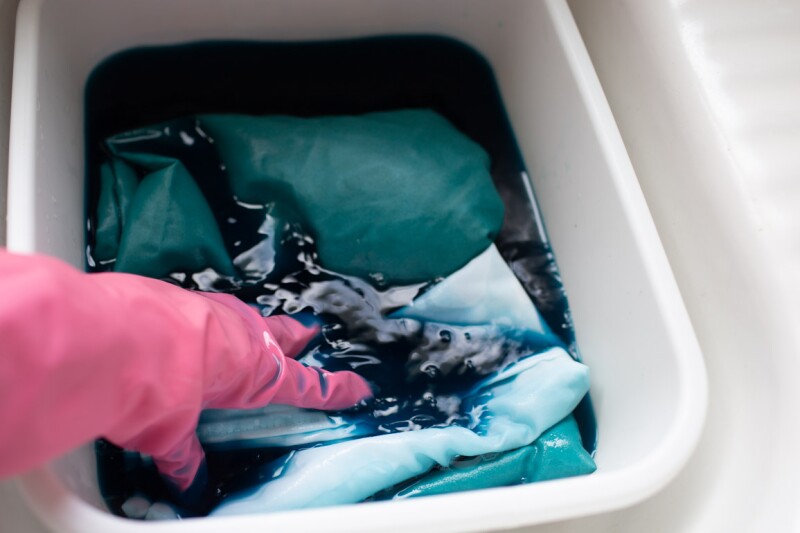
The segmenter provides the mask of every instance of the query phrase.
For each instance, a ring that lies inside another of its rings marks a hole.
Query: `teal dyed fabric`
[[[503,203],[492,183],[488,154],[439,115],[429,110],[405,110],[362,115],[301,118],[282,116],[202,115],[194,119],[202,140],[212,144],[236,201],[253,206],[278,206],[281,218],[301,223],[314,239],[321,267],[387,284],[422,282],[446,276],[486,249],[498,233],[503,221]],[[216,221],[185,165],[178,158],[161,155],[169,147],[167,131],[178,128],[179,120],[119,135],[107,141],[107,148],[115,155],[101,168],[101,187],[97,212],[96,255],[99,260],[117,259],[115,270],[163,278],[172,271],[191,270],[204,263],[224,275],[246,276],[247,272],[236,272],[222,245]],[[155,249],[161,250],[161,257],[154,258]],[[143,176],[138,180],[132,166]]]
[[[577,424],[572,416],[568,416],[539,437],[533,444],[503,453],[457,459],[446,468],[436,470],[418,479],[377,494],[373,500],[400,499],[498,487],[585,475],[594,472],[596,467],[592,458],[582,447]]]
[[[197,271],[211,268],[222,274],[233,275],[233,266],[227,253],[215,219],[201,191],[182,163],[174,158],[148,154],[127,153],[119,155],[101,168],[101,190],[98,208],[97,244],[95,250],[96,258],[102,261],[115,259],[114,270],[156,278],[163,278],[174,272]],[[138,169],[142,177],[138,178],[134,169]]]
[[[322,266],[338,272],[366,278],[374,276],[388,283],[409,283],[445,277],[485,249],[499,232],[503,219],[503,204],[491,181],[488,154],[436,113],[429,110],[404,110],[355,116],[335,116],[315,118],[276,116],[261,117],[230,115],[199,116],[200,124],[214,140],[226,167],[232,191],[243,202],[259,204],[273,202],[296,209],[314,236]]]
[[[94,257],[100,261],[108,261],[113,260],[117,257],[123,228],[127,227],[129,206],[138,186],[138,177],[134,169],[121,160],[113,159],[103,164],[100,170],[101,188],[97,211],[98,224],[94,252]]]

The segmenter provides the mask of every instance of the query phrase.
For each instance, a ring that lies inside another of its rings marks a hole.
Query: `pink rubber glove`
[[[317,409],[340,409],[350,407],[373,394],[365,381],[351,372],[330,373],[307,367],[291,359],[317,332],[288,317],[265,318],[231,295],[190,292],[161,281],[125,274],[84,274],[51,257],[14,255],[0,249],[0,476],[18,473],[40,464],[100,435],[122,447],[151,455],[162,474],[183,491],[190,486],[205,456],[195,434],[198,417],[203,408],[257,408],[273,402]]]

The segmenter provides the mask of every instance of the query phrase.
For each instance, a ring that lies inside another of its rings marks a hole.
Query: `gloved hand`
[[[373,395],[365,380],[350,372],[331,373],[302,365],[291,358],[318,332],[288,317],[263,318],[247,305],[230,295],[191,292],[157,280],[125,274],[84,274],[50,257],[13,255],[0,249],[0,470],[0,476],[15,474],[36,466],[100,435],[121,447],[151,455],[161,473],[183,491],[191,485],[203,461],[203,453],[194,431],[203,408],[251,408],[277,403],[320,409],[344,409]]]

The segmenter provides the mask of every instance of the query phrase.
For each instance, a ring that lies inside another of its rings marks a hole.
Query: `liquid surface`
[[[491,154],[493,181],[505,203],[506,219],[495,243],[551,329],[577,359],[577,354],[567,301],[525,171],[490,68],[478,54],[454,41],[432,37],[372,39],[329,43],[204,43],[174,47],[141,49],[117,55],[94,70],[86,89],[88,270],[101,272],[114,266],[92,259],[94,216],[99,194],[99,166],[104,157],[104,139],[122,132],[171,119],[171,128],[152,141],[140,139],[142,150],[166,150],[185,164],[211,206],[228,253],[243,276],[227,277],[212,271],[172,273],[171,281],[186,288],[230,292],[268,314],[304,312],[323,323],[322,338],[307,359],[332,370],[355,368],[379,387],[378,399],[356,413],[377,432],[393,432],[450,423],[469,426],[470,420],[453,420],[452,399],[482,376],[540,347],[540,339],[490,326],[464,328],[384,317],[429,288],[426,284],[390,288],[377,279],[363,280],[324,270],[317,263],[313,238],[295,221],[281,219],[274,206],[239,203],[227,188],[223,166],[191,119],[173,120],[194,113],[282,114],[300,116],[359,113],[417,107],[434,108]],[[122,515],[122,504],[134,494],[145,494],[151,501],[171,499],[150,461],[101,441],[97,443],[102,491],[112,511]],[[287,448],[208,450],[209,492],[183,514],[204,514],[232,491],[257,485],[264,480],[260,467],[286,454]],[[575,412],[586,449],[593,450],[597,431],[588,397]]]

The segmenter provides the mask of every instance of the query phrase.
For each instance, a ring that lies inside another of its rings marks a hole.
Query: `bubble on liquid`
[[[136,495],[128,498],[121,506],[121,510],[127,517],[135,519],[144,519],[151,504],[151,502],[146,498],[140,495]]]
[[[436,364],[428,362],[420,366],[420,370],[428,375],[429,377],[434,378],[438,377],[441,373],[439,368]]]

